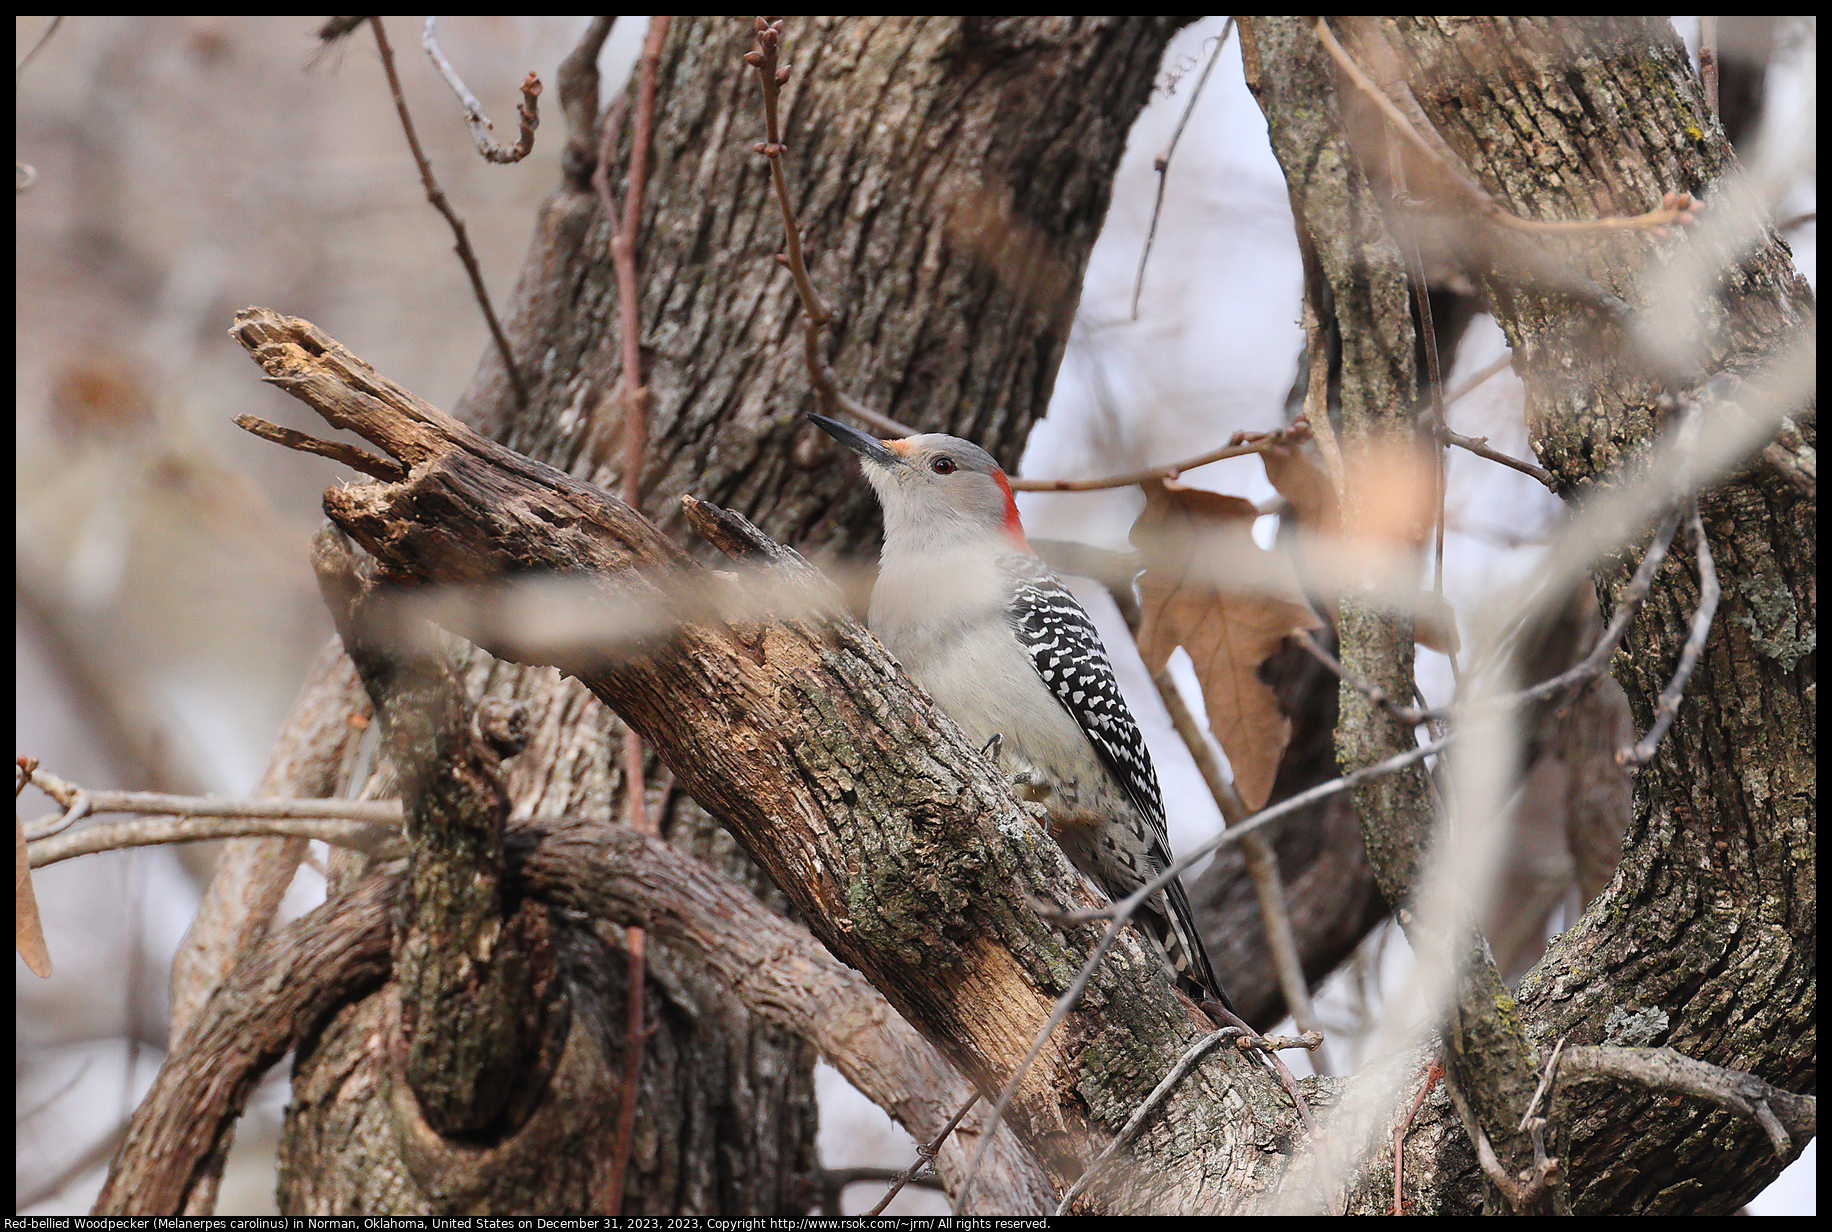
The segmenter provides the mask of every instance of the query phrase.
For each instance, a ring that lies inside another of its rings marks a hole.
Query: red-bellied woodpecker
[[[885,527],[880,572],[870,603],[869,626],[906,671],[976,742],[996,743],[999,765],[1044,805],[1054,836],[1074,865],[1117,902],[1167,867],[1170,858],[1160,786],[1141,732],[1119,689],[1108,655],[1087,612],[1028,547],[1007,477],[985,449],[956,437],[933,433],[885,442],[821,415],[809,419],[857,455],[882,507]],[[1183,989],[1231,1007],[1211,968],[1180,881],[1174,879],[1134,917],[1160,948]]]

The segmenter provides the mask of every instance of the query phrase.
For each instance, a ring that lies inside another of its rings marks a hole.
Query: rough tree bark
[[[1084,19],[791,22],[788,130],[816,279],[842,311],[835,363],[849,387],[903,421],[978,437],[1008,462],[1048,396],[1113,166],[1171,27]],[[1813,1089],[1812,491],[1757,465],[1706,498],[1713,542],[1733,581],[1679,723],[1643,779],[1631,857],[1608,892],[1524,986],[1514,1041],[1614,1042],[1626,1029],[1799,1091]],[[736,66],[749,32],[711,23],[678,26],[664,56],[654,170],[641,238],[644,338],[655,405],[643,508],[677,531],[671,499],[685,489],[737,508],[793,543],[857,547],[873,523],[862,491],[790,437],[807,401],[788,283],[767,259],[778,234],[749,145],[761,132],[751,85]],[[1063,939],[1002,902],[1014,871],[1038,889],[1073,885],[987,820],[1005,815],[1003,784],[980,781],[942,722],[918,801],[898,800],[830,727],[809,726],[812,763],[783,762],[799,847],[758,849],[757,800],[718,779],[732,767],[717,757],[675,763],[775,868],[822,939],[861,967],[969,1074],[996,1082],[1016,1034],[933,977],[954,970],[1019,1020],[1035,1014],[1061,968]],[[1722,146],[1671,35],[1637,21],[1527,22],[1379,23],[1421,105],[1491,192],[1524,214],[1638,213],[1670,189],[1704,190]],[[643,1130],[626,1213],[775,1213],[799,1207],[792,1176],[809,1161],[805,1045],[756,1021],[694,961],[661,959],[648,993],[658,1007],[643,1069]],[[594,1195],[590,1170],[540,1163],[476,1190],[490,1155],[444,1143],[446,1180],[407,1165],[390,1105],[387,990],[316,1023],[298,1064],[281,1204],[294,1210],[587,1209]],[[488,357],[461,411],[494,438],[608,487],[615,474],[617,347],[605,223],[587,183],[595,140],[587,134],[537,233],[511,319],[520,364],[536,385],[533,406],[516,411]],[[1688,1100],[1589,1085],[1562,1103],[1573,1201],[1586,1212],[1730,1209],[1778,1168],[1759,1132]],[[1646,386],[1600,359],[1570,302],[1497,280],[1487,290],[1528,372],[1540,453],[1571,491],[1610,473],[1653,433]],[[1118,1031],[1066,1041],[1082,1052],[1050,1093],[1027,1087],[1016,1119],[1060,1184],[1086,1160],[1088,1135],[1115,1128],[1195,1029],[1170,1003],[1127,990],[1099,992],[1084,1013]],[[1270,1179],[1257,1128],[1288,1125],[1258,1076],[1229,1068],[1230,1084],[1198,1074],[1146,1128],[1138,1150],[1166,1170],[1136,1174],[1116,1201],[1139,1209],[1230,1209]],[[612,751],[622,736],[579,686],[478,658],[471,688],[528,703],[532,740],[508,774],[517,811],[606,813],[621,784]],[[1776,242],[1740,266],[1715,364],[1759,361],[1812,313]],[[795,660],[876,718],[921,713],[922,703],[857,640],[809,638],[789,630],[739,647]],[[1466,1137],[1443,1100],[1426,1106],[1409,1141],[1408,1199],[1426,1209],[1466,1213],[1482,1193]],[[1686,553],[1676,551],[1679,584],[1658,588],[1620,672],[1644,725],[1690,618]],[[716,638],[664,684],[633,668],[617,698],[656,740],[692,747],[668,699],[681,681],[719,681],[732,647]],[[648,778],[669,840],[730,869],[781,903],[662,771]],[[622,1021],[621,957],[598,946],[574,957],[573,991],[608,1023]],[[573,1126],[572,1151],[602,1152],[621,1033],[597,1032],[606,1061],[579,1089],[602,1118]],[[900,893],[871,869],[853,869],[815,817],[923,872]],[[382,502],[341,511],[375,529],[454,478],[431,468]],[[1288,56],[1259,58],[1265,78],[1317,71],[1314,47],[1284,28]],[[942,859],[908,827],[914,816],[987,862]],[[1585,269],[1633,302],[1638,266],[1627,258]],[[1350,1207],[1377,1210],[1391,1181],[1377,1165],[1360,1176]],[[1541,153],[1564,141],[1584,175],[1552,176]],[[755,699],[792,711],[825,700],[793,687]],[[412,575],[411,539],[371,545]],[[1811,453],[1811,415],[1803,412],[1783,449]],[[1500,1088],[1522,1081],[1518,1059],[1495,1058]],[[1375,824],[1416,824],[1401,800]],[[1328,85],[1307,101],[1329,123]],[[755,759],[760,747],[728,739],[736,757]],[[983,897],[953,897],[996,872]]]
[[[1531,1062],[1554,1042],[1663,1044],[1801,1093],[1815,1089],[1814,820],[1812,403],[1808,398],[1761,457],[1700,498],[1718,569],[1735,569],[1677,722],[1640,780],[1623,862],[1610,887],[1522,985],[1518,1006],[1494,1006],[1494,1049],[1466,1060],[1497,1114],[1532,1086]],[[1502,205],[1523,217],[1574,219],[1642,213],[1676,190],[1713,201],[1730,166],[1726,141],[1702,101],[1685,51],[1666,23],[1647,19],[1358,19],[1337,30],[1392,96],[1407,86],[1423,120]],[[1772,230],[1746,250],[1728,253],[1722,278],[1699,292],[1703,344],[1659,377],[1576,277],[1556,289],[1498,227],[1483,231],[1469,202],[1431,201],[1447,231],[1489,239],[1488,259],[1472,270],[1516,351],[1535,449],[1572,501],[1621,480],[1657,433],[1655,399],[1666,382],[1683,396],[1718,370],[1757,372],[1812,333],[1813,300]],[[1782,1166],[1760,1129],[1694,1101],[1620,1087],[1581,1086],[1555,1113],[1572,1205],[1580,1213],[1729,1213],[1771,1179]],[[1303,227],[1306,193],[1326,183],[1347,149],[1338,97],[1354,89],[1321,52],[1306,19],[1269,19],[1248,29],[1278,149],[1282,102],[1297,96],[1335,143],[1281,148]],[[1614,667],[1643,730],[1670,676],[1698,600],[1693,552],[1678,543]],[[1648,308],[1661,251],[1685,240],[1622,232],[1533,242],[1639,310]],[[1479,1178],[1466,1141],[1421,1125],[1410,1169],[1427,1209],[1453,1210],[1477,1191]],[[1374,855],[1403,895],[1415,855],[1402,839]],[[1633,568],[1633,559],[1598,578],[1606,608]],[[1344,689],[1345,730],[1365,700]],[[1359,1197],[1368,1210],[1386,1201],[1376,1180]],[[1481,1118],[1498,1140],[1514,1132],[1498,1115]],[[1484,246],[1461,240],[1466,259]]]
[[[814,278],[840,313],[832,362],[849,389],[904,422],[973,436],[1010,464],[1046,404],[1068,334],[1083,268],[1106,211],[1111,176],[1176,21],[1055,18],[809,18],[785,26],[793,75],[784,92],[792,175]],[[739,60],[752,39],[748,21],[677,19],[660,61],[657,116],[638,252],[650,412],[643,510],[679,536],[675,496],[689,490],[740,511],[785,542],[857,552],[874,534],[869,499],[847,470],[800,437],[799,413],[810,406],[791,284],[772,259],[782,233],[753,144],[763,133],[755,81]],[[653,948],[639,1126],[624,1214],[777,1214],[802,1210],[807,1191],[798,1178],[813,1167],[810,1049],[788,1032],[754,1019],[719,981]],[[533,387],[531,406],[518,407],[490,353],[456,413],[513,447],[614,490],[620,432],[618,325],[607,223],[590,181],[600,137],[573,132],[565,182],[544,208],[507,319],[519,366]],[[328,1211],[433,1209],[400,1159],[386,1102],[351,1094],[384,1090],[383,999],[370,998],[327,1021],[300,1053],[283,1152],[282,1209]],[[573,681],[476,656],[465,676],[473,694],[523,702],[530,718],[528,747],[506,767],[514,813],[621,815],[620,726]],[[737,876],[778,907],[783,901],[657,761],[646,771],[647,807],[669,840]],[[197,953],[215,957],[188,967],[186,1005],[201,1004],[272,909],[257,879],[223,894],[194,930]],[[483,1203],[514,1211],[591,1209],[590,1177],[512,1178]],[[574,956],[577,988],[597,1001],[596,1021],[622,1024],[623,956],[590,947]],[[620,199],[631,136],[625,107],[609,179]],[[600,1042],[610,1072],[621,1069],[622,1031],[607,1026]],[[361,691],[345,678],[342,713],[363,713]],[[608,1149],[596,1127],[581,1127],[581,1152]],[[596,102],[595,72],[568,84]]]
[[[759,538],[777,576],[802,587],[813,605],[799,615],[752,617],[756,579],[721,579],[693,567],[680,548],[618,500],[484,439],[389,384],[307,324],[254,308],[242,313],[236,334],[274,381],[339,426],[382,446],[402,477],[328,492],[326,512],[380,562],[383,585],[472,585],[528,575],[579,578],[612,600],[611,609],[674,612],[680,624],[615,643],[554,642],[501,610],[486,591],[474,607],[443,607],[441,620],[507,659],[555,662],[634,725],[766,871],[828,948],[858,969],[984,1092],[1004,1086],[1104,926],[1060,926],[1036,910],[1038,900],[1081,909],[1099,902],[996,772],[855,621],[829,614],[834,600],[819,576]],[[1009,1122],[1061,1188],[1074,1180],[1208,1025],[1136,934],[1128,930],[1096,971],[1087,993],[1015,1087]],[[1269,1183],[1298,1132],[1296,1116],[1266,1072],[1237,1054],[1191,1072],[1134,1140],[1128,1166],[1115,1170],[1089,1198],[1100,1207],[1153,1213],[1240,1208]]]

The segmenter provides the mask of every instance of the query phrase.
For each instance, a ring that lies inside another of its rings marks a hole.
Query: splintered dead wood
[[[1049,982],[1082,962],[1098,928],[1063,929],[1037,916],[1030,901],[1078,902],[1079,881],[1052,843],[1033,841],[1008,785],[857,624],[808,605],[800,616],[768,620],[706,600],[726,579],[700,567],[637,512],[603,491],[488,440],[394,385],[308,323],[253,308],[240,314],[233,332],[272,381],[376,447],[403,479],[334,488],[325,495],[326,514],[378,560],[383,583],[499,603],[504,582],[558,574],[603,597],[652,605],[670,618],[637,640],[574,646],[563,656],[530,644],[517,622],[447,624],[505,659],[554,665],[574,675],[652,744],[690,793],[718,817],[791,899],[823,943],[858,969],[983,1089],[1003,1083],[1054,1005]],[[1074,1040],[1195,1038],[1187,1007],[1168,985],[1134,978],[1152,959],[1129,931],[1094,978],[1095,989],[1021,1084],[1011,1120],[1055,1176],[1078,1175],[1103,1137],[1073,1093]],[[1205,1108],[1219,1097],[1220,1075],[1204,1071],[1172,1099]],[[761,552],[775,570],[797,578],[798,559]]]

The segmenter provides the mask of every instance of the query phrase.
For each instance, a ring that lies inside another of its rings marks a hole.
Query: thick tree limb
[[[263,1073],[323,1017],[381,984],[389,969],[390,905],[397,887],[395,877],[378,876],[274,933],[253,950],[195,1014],[191,1029],[178,1038],[133,1118],[126,1139],[94,1207],[94,1214],[169,1214],[187,1209],[195,1187],[212,1185],[230,1130]]]
[[[982,1090],[997,1088],[1052,1010],[1054,988],[1069,978],[1097,931],[1081,925],[1059,933],[1028,907],[1025,896],[1079,904],[1090,893],[984,760],[855,623],[790,620],[776,624],[681,624],[636,646],[576,650],[562,664],[652,743],[683,785],[722,821],[787,894],[825,945],[858,968]],[[604,591],[676,612],[686,592],[704,583],[681,551],[632,510],[593,487],[486,440],[388,382],[307,323],[255,308],[241,313],[234,333],[274,382],[308,403],[334,425],[357,432],[408,468],[407,482],[339,488],[326,494],[326,512],[380,561],[383,582],[497,585],[535,572],[574,574]],[[1060,1183],[1077,1174],[1198,1033],[1198,1020],[1136,937],[1127,936],[1095,978],[1086,999],[1025,1079],[1012,1106],[1013,1127]],[[1221,1179],[1274,1168],[1263,1134],[1289,1135],[1289,1113],[1249,1062],[1239,1059],[1192,1074],[1134,1146],[1140,1164],[1100,1197],[1120,1208],[1175,1211],[1220,1208],[1253,1188]],[[1223,1110],[1221,1073],[1255,1111]],[[527,649],[503,643],[490,650],[520,659]]]
[[[926,1136],[943,1124],[969,1090],[959,1073],[858,975],[838,962],[801,927],[772,912],[737,882],[650,836],[601,822],[576,819],[512,828],[507,837],[510,877],[517,894],[614,926],[641,920],[661,938],[717,970],[747,1007],[809,1040],[855,1084],[915,1135]],[[153,1213],[183,1209],[226,1145],[226,1134],[264,1072],[322,1018],[373,990],[391,975],[391,914],[406,881],[398,866],[375,876],[261,943],[198,1013],[196,1033],[179,1040],[134,1119],[97,1214]],[[1033,1158],[1003,1129],[977,1184],[981,1213],[1036,1211],[1053,1199],[1053,1191]],[[943,1180],[957,1180],[976,1139],[966,1131],[945,1145],[936,1162]],[[517,1136],[540,1137],[547,1126],[535,1125]]]
[[[734,880],[655,838],[622,827],[584,820],[511,832],[511,853],[528,890],[546,902],[579,911],[599,921],[642,924],[656,939],[705,964],[754,1012],[810,1041],[850,1081],[920,1140],[940,1129],[972,1090],[954,1067],[885,1002],[883,995],[819,944],[807,929],[771,911]],[[1037,1211],[1053,1201],[1053,1192],[1036,1162],[1003,1126],[974,1189],[982,1197],[977,1213]],[[946,1188],[954,1190],[977,1139],[971,1120],[963,1133],[948,1136],[934,1162]]]

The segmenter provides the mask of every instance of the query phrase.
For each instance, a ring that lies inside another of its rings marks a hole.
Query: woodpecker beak
[[[885,443],[858,429],[819,414],[809,413],[809,420],[843,445],[857,453],[865,460],[885,468],[903,465],[904,459]]]

